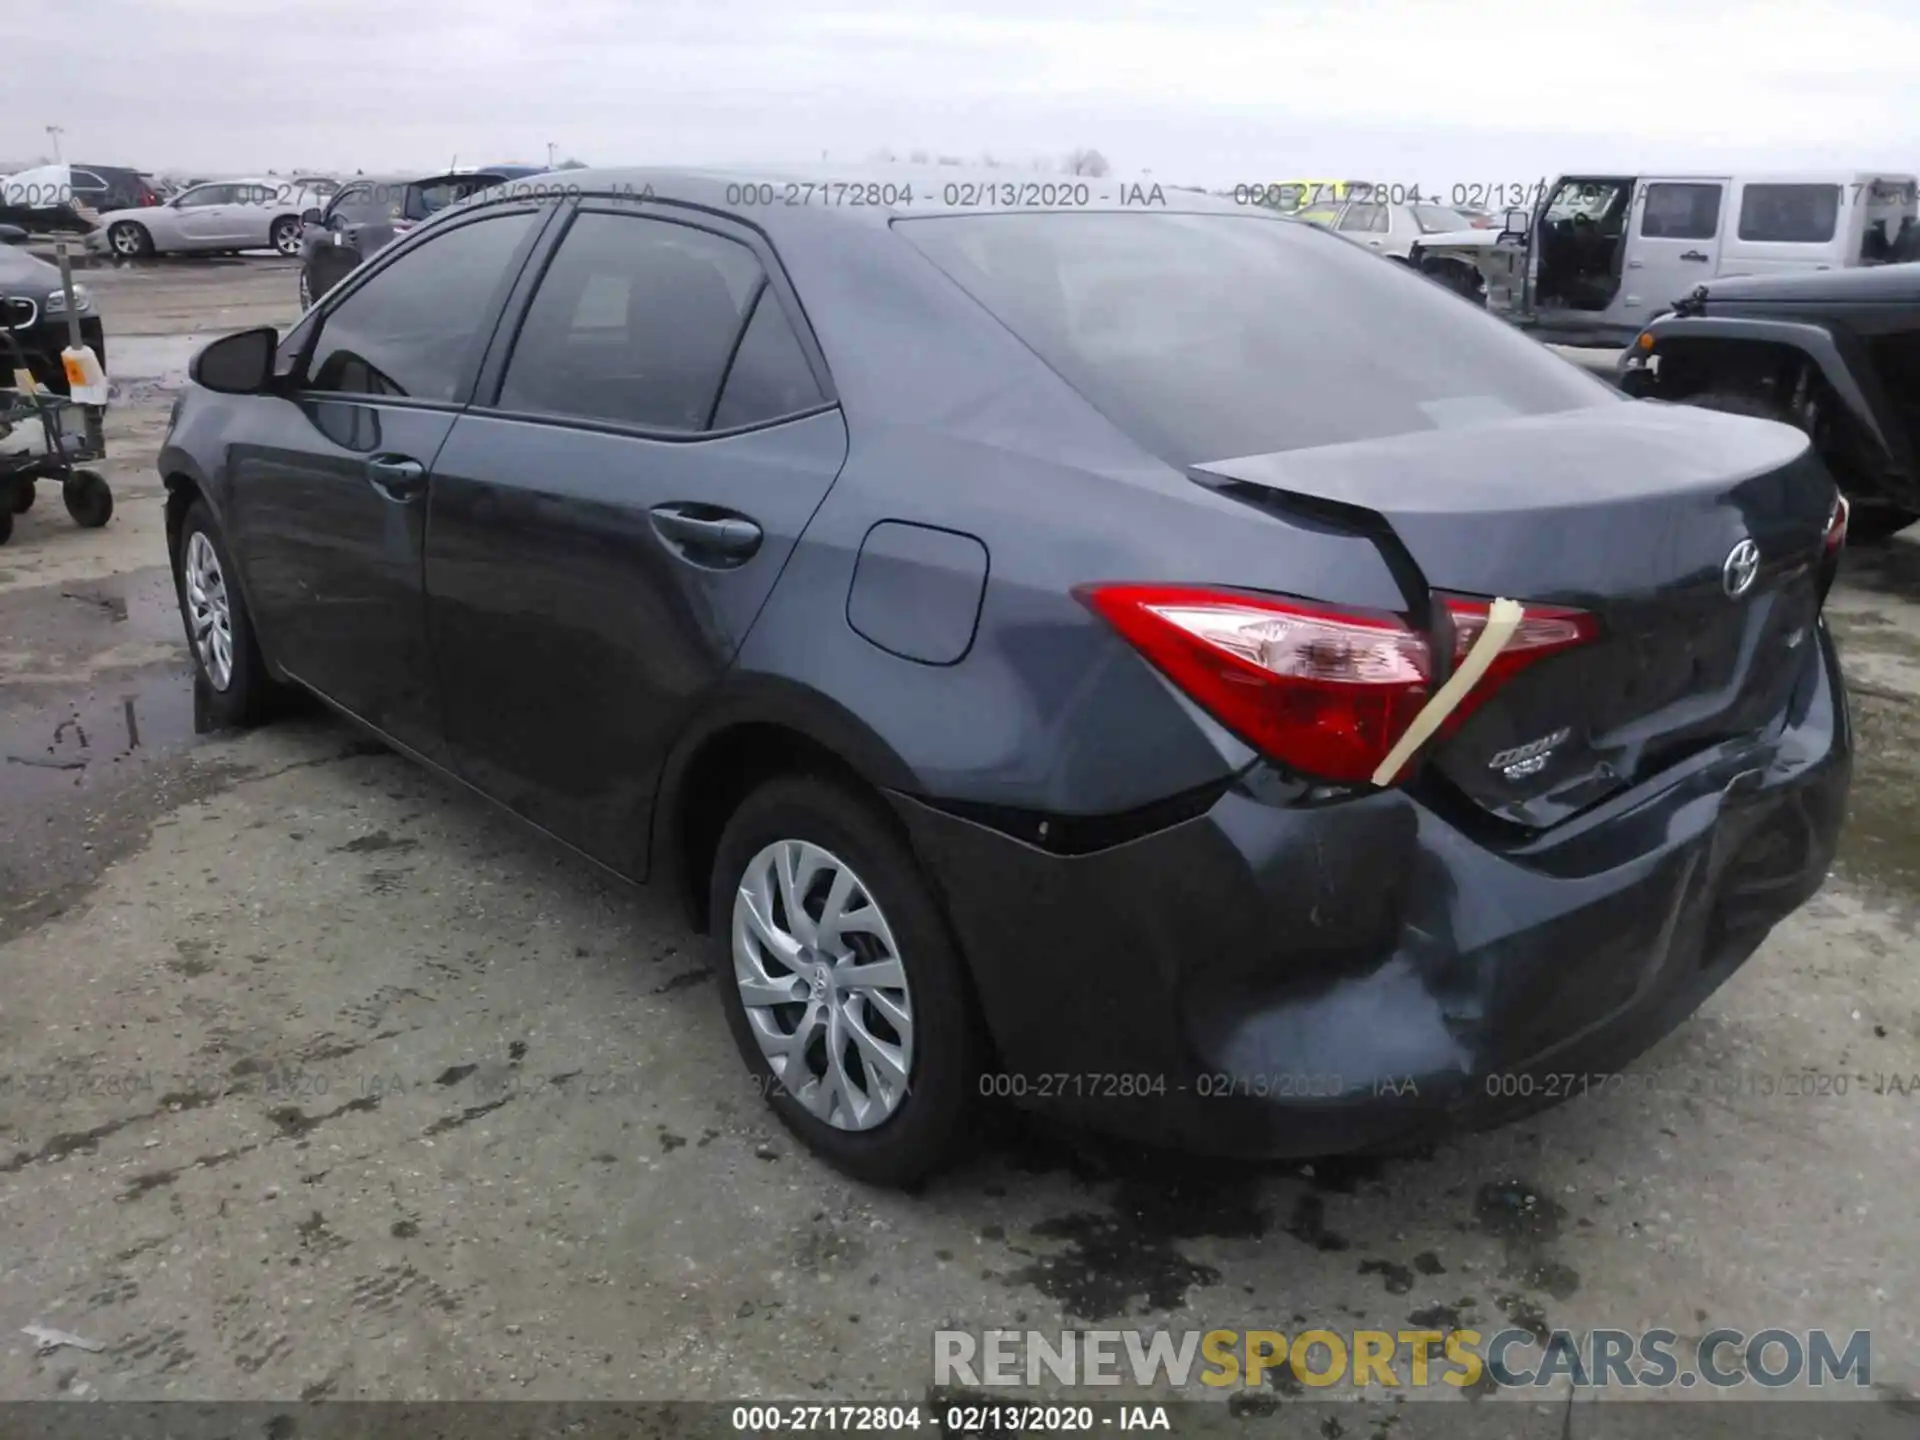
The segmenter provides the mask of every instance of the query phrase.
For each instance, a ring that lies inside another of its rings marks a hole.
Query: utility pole
[[[64,133],[64,127],[57,125],[46,125],[45,132],[49,137],[53,147],[55,163],[64,163],[60,150],[59,136]]]
[[[555,158],[556,154],[556,142],[547,141],[548,163],[547,167],[549,171],[553,170],[556,162]]]

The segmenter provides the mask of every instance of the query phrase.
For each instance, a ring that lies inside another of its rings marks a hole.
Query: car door
[[[1347,205],[1341,214],[1335,228],[1349,238],[1376,251],[1382,250],[1388,241],[1388,222],[1385,205],[1371,201],[1354,201]]]
[[[236,193],[236,186],[224,183],[209,183],[189,189],[175,200],[172,224],[156,231],[153,238],[158,247],[186,250],[200,250],[221,248],[229,221],[225,213]]]
[[[383,188],[373,182],[361,181],[344,187],[326,207],[317,232],[307,236],[310,243],[306,261],[311,295],[317,297],[328,291],[360,263],[360,255],[353,243],[354,227],[372,216]]]
[[[474,214],[436,230],[357,281],[300,328],[306,338],[272,404],[272,423],[236,436],[229,450],[231,497],[228,525],[264,646],[283,668],[340,706],[430,759],[441,754],[438,702],[426,649],[421,567],[430,469],[467,395],[497,314],[532,246],[547,211],[527,205]]]
[[[90,224],[96,221],[100,214],[114,208],[111,198],[111,187],[107,179],[91,169],[76,166],[70,168],[70,203],[75,212]]]
[[[326,221],[332,253],[320,257],[323,276],[330,285],[393,242],[405,224],[404,213],[409,187],[405,182],[360,182],[341,194],[329,208]]]
[[[1666,179],[1651,176],[1638,182],[1627,227],[1627,249],[1617,300],[1607,309],[1608,318],[1622,324],[1640,324],[1714,275],[1719,263],[1727,182],[1723,179]]]
[[[444,691],[449,751],[463,775],[522,814],[618,869],[635,864],[657,776],[673,734],[730,662],[846,455],[846,430],[799,308],[763,241],[716,220],[681,219],[628,205],[584,204],[573,215],[531,297],[508,355],[494,357],[435,465],[426,565],[430,635]]]
[[[230,208],[232,246],[245,249],[262,249],[270,247],[271,220],[278,212],[273,203],[276,192],[273,187],[257,183],[236,186],[235,202]]]

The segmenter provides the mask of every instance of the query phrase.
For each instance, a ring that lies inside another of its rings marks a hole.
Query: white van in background
[[[1412,262],[1465,292],[1483,295],[1489,308],[1554,344],[1626,345],[1651,317],[1715,276],[1853,267],[1911,258],[1920,206],[1920,180],[1911,174],[1847,171],[1751,175],[1574,175],[1549,184],[1535,210],[1510,212],[1504,228],[1425,236],[1413,247]]]

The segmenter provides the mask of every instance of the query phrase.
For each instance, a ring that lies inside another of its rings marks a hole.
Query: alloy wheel
[[[120,255],[137,258],[142,252],[142,244],[140,235],[136,228],[130,225],[124,225],[115,228],[110,237],[112,248]]]
[[[816,844],[782,839],[762,848],[745,867],[733,906],[731,950],[735,980],[750,1028],[776,1079],[803,1109],[837,1130],[869,1130],[890,1118],[907,1094],[913,1065],[914,1025],[910,988],[890,926],[865,884],[843,860]]]
[[[229,597],[218,556],[206,532],[197,530],[189,538],[185,562],[185,585],[189,625],[197,657],[215,691],[226,692],[233,679],[233,639]]]
[[[291,257],[298,254],[301,247],[299,226],[291,221],[283,221],[275,227],[272,238],[273,247],[283,256]]]

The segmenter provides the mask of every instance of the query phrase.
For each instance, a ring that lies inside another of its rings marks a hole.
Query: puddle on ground
[[[106,684],[72,699],[0,713],[0,809],[12,822],[30,820],[56,807],[73,804],[78,792],[99,786],[119,767],[134,768],[183,749],[195,739],[190,665],[184,663],[164,673],[140,675],[124,685]],[[31,826],[22,822],[16,833],[31,833]]]
[[[168,762],[202,741],[195,733],[191,668],[185,661],[162,670],[151,668],[46,702],[20,704],[0,712],[0,813],[6,821],[0,840],[0,943],[57,914],[97,879],[106,865],[145,838],[154,819],[178,803],[221,782],[221,767],[186,769]]]
[[[14,590],[7,594],[5,622],[0,627],[0,684],[10,687],[71,683],[84,686],[98,669],[170,662],[184,650],[185,639],[171,572],[161,565],[114,575]],[[58,503],[57,495],[42,497],[38,503]]]
[[[128,335],[108,338],[108,369],[112,385],[110,396],[115,403],[140,403],[171,396],[187,383],[188,364],[199,349],[224,332],[209,331],[175,335]]]

